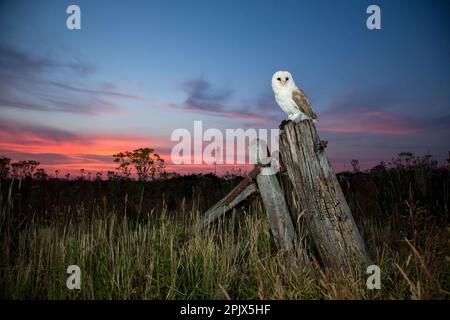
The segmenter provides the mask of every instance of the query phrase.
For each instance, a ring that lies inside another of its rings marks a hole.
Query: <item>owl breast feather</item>
[[[290,95],[286,94],[282,95],[276,95],[276,100],[278,104],[282,110],[289,114],[295,114],[300,112],[297,108],[294,101],[291,99]]]

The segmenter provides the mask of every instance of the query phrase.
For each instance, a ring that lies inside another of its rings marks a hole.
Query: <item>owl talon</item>
[[[293,120],[283,120],[279,126],[280,131],[281,130],[284,130],[284,128],[287,124],[288,123],[292,121]]]

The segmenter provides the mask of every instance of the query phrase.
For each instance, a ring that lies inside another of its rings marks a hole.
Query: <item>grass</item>
[[[93,193],[90,189],[100,182],[90,181],[24,181],[19,189],[17,181],[2,180],[0,242],[0,298],[7,299],[448,299],[450,295],[450,232],[448,220],[448,198],[449,174],[447,170],[422,169],[420,173],[408,168],[377,172],[339,175],[340,182],[372,258],[382,271],[382,290],[368,290],[366,286],[367,275],[363,269],[348,273],[333,272],[319,267],[312,273],[301,268],[293,270],[285,265],[283,258],[274,247],[263,206],[259,198],[254,198],[207,229],[199,228],[205,209],[230,189],[235,181],[222,188],[221,194],[209,195],[210,185],[202,180],[219,178],[200,176],[194,179],[192,186],[203,186],[190,189],[190,196],[181,197],[168,204],[165,188],[158,193],[152,188],[158,183],[180,186],[181,180],[145,184],[146,191],[129,193],[131,187],[138,190],[145,185],[129,181],[120,187],[108,185],[116,182],[101,182],[103,192]],[[82,272],[81,290],[66,289],[67,266],[77,264]],[[70,189],[85,184],[78,189],[97,196],[79,196],[85,201],[71,201]],[[39,206],[44,188],[54,199]],[[69,191],[56,191],[54,184],[72,184]],[[149,205],[144,199],[158,199],[158,205]],[[295,209],[295,199],[291,199],[291,206]],[[111,196],[113,188],[118,193]]]

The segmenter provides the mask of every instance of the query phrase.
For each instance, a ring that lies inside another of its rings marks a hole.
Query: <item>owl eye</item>
[[[281,81],[281,78],[277,78],[278,81]]]
[[[290,80],[288,79],[290,78],[286,77],[286,81]]]

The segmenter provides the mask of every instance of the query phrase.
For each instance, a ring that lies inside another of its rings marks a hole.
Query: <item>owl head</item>
[[[295,83],[290,72],[286,71],[278,71],[276,72],[275,72],[272,78],[272,87],[275,93],[276,92],[277,92],[284,89],[294,88],[295,87]]]

